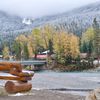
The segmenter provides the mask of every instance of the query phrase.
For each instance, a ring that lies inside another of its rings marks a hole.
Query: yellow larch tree
[[[80,53],[79,48],[79,38],[76,36],[72,34],[70,36],[70,46],[71,54],[72,58],[76,58]]]
[[[61,59],[63,62],[64,63],[66,59],[66,57],[70,57],[69,56],[73,58],[73,59],[77,57],[78,56],[80,52],[79,51],[79,41],[78,37],[72,34],[69,34],[65,32],[61,32],[63,33],[56,33],[54,37],[54,41],[53,42],[54,45],[53,49],[54,47],[54,52],[58,55],[58,59]]]

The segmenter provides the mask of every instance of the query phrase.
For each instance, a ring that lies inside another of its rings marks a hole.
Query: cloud
[[[2,10],[10,13],[13,14],[19,15],[24,17],[27,16],[25,17],[29,17],[31,16],[35,18],[47,15],[50,15],[64,12],[77,7],[84,5],[89,3],[96,2],[96,0],[86,0],[87,1],[83,0],[1,0],[0,3],[0,10]],[[100,0],[97,0],[98,1]]]

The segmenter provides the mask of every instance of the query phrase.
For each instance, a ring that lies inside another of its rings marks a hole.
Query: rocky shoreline
[[[65,93],[61,93],[56,91],[46,90],[31,90],[30,92],[24,93],[10,94],[9,94],[5,91],[3,87],[1,87],[0,90],[0,100],[85,100],[85,97],[83,96],[74,95],[67,93],[69,94]]]

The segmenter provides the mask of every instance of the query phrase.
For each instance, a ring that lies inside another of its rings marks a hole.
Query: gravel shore
[[[83,96],[79,96],[70,94],[60,93],[56,91],[44,90],[32,90],[31,92],[23,94],[14,94],[7,96],[8,95],[2,96],[1,94],[0,99],[1,100],[85,100],[85,97]]]

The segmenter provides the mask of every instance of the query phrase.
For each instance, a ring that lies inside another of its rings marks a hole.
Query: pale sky
[[[24,17],[31,17],[35,18],[44,16],[49,15],[57,14],[58,13],[62,13],[72,9],[75,8],[85,5],[98,1],[100,0],[0,0],[0,10],[2,10],[8,12],[12,14],[14,14]]]

